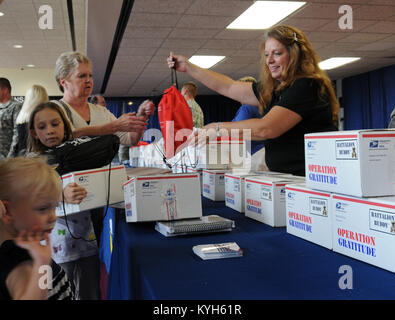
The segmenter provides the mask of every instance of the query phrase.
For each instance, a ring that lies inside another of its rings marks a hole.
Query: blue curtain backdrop
[[[342,86],[343,95],[342,102],[344,109],[344,130],[367,129],[372,129],[387,128],[390,120],[390,115],[395,106],[395,65],[343,79]]]

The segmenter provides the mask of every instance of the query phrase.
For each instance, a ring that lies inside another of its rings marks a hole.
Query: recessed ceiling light
[[[12,47],[16,48],[23,48],[23,46],[18,44],[17,44]]]
[[[359,57],[332,57],[334,58],[330,58],[319,63],[320,68],[324,70],[328,70],[332,69],[337,68],[346,64],[348,64],[356,61],[362,59]]]
[[[306,2],[290,1],[257,1],[245,11],[229,25],[228,24],[227,29],[265,29],[270,27],[274,25],[301,7],[306,4]]]
[[[0,12],[0,17],[5,15],[4,14],[3,12]]]
[[[200,55],[193,55],[189,60],[190,62],[199,66],[200,67],[207,69],[215,65],[219,62],[223,60],[226,57],[224,56],[218,56]]]
[[[26,66],[26,67],[33,68],[36,66],[33,64],[29,64],[27,65]]]

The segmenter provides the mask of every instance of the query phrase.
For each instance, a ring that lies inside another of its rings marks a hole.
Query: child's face
[[[53,147],[59,145],[63,142],[64,136],[64,124],[62,119],[59,113],[51,108],[46,108],[38,112],[37,112],[34,118],[34,129],[32,133],[33,137],[39,139],[44,146],[49,147]]]
[[[28,195],[18,201],[8,203],[7,207],[9,211],[9,214],[12,218],[12,224],[16,233],[15,236],[22,230],[30,230],[34,227],[39,227],[44,232],[51,232],[55,225],[56,219],[55,209],[58,204],[59,199],[55,199],[52,197],[43,195],[34,197]]]

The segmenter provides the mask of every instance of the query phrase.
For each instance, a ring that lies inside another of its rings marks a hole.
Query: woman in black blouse
[[[235,81],[224,75],[197,66],[191,63],[183,56],[175,55],[171,52],[168,61],[169,67],[188,74],[216,92],[245,104],[258,106],[263,117],[259,119],[252,119],[234,122],[211,123],[202,129],[215,128],[221,132],[228,131],[232,129],[251,129],[251,140],[265,140],[266,163],[270,170],[300,175],[304,175],[305,170],[304,157],[304,133],[332,131],[337,129],[337,119],[339,104],[330,80],[326,74],[318,67],[319,58],[304,33],[293,27],[281,25],[267,31],[261,49],[262,53],[260,82],[256,84]]]

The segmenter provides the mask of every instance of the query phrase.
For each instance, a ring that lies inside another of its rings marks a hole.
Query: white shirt
[[[97,126],[109,123],[117,119],[109,110],[103,107],[94,104],[88,103],[90,110],[90,123],[88,124],[66,101],[62,100],[69,108],[72,115],[72,119],[70,119],[72,126],[72,130],[85,127],[92,126]],[[117,132],[115,133],[120,139],[121,144],[130,146],[132,143],[128,132]],[[51,101],[55,102],[63,108],[63,107],[60,103],[56,101]],[[68,116],[67,112],[64,113]]]

